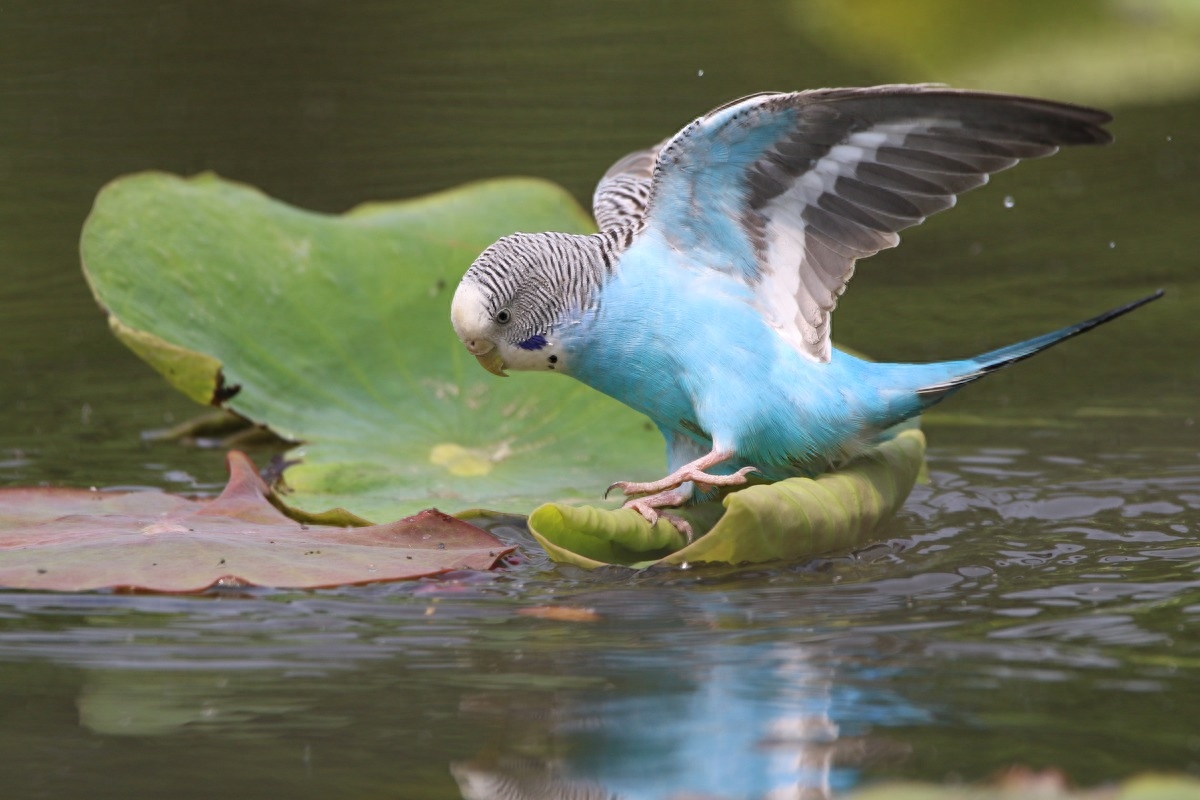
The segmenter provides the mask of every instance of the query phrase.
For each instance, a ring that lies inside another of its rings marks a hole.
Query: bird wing
[[[664,140],[653,147],[633,152],[620,159],[606,172],[597,185],[593,197],[593,213],[598,226],[603,231],[624,227],[636,228],[642,220],[650,193],[651,184],[658,153],[668,140]]]
[[[656,157],[642,233],[657,235],[697,264],[735,275],[749,284],[762,314],[798,352],[821,363],[830,361],[830,316],[853,273],[856,260],[898,244],[898,232],[955,203],[957,195],[985,183],[990,174],[1015,165],[1019,159],[1051,155],[1060,145],[1107,143],[1112,136],[1100,127],[1112,118],[1100,110],[1022,97],[950,89],[936,85],[896,85],[859,89],[826,89],[784,94],[758,94],[726,105],[694,121],[664,144]],[[636,170],[645,170],[648,159],[643,153]]]

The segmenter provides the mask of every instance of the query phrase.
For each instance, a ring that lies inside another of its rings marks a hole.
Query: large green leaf
[[[664,519],[651,526],[641,516],[630,510],[611,511],[547,504],[536,509],[529,519],[530,530],[554,560],[591,568],[612,564],[636,567],[704,562],[755,563],[779,559],[795,559],[849,547],[862,542],[883,521],[892,516],[908,496],[923,465],[925,439],[918,429],[907,429],[841,470],[814,478],[795,478],[768,485],[756,485],[727,494],[719,507],[715,502],[684,513],[696,529],[709,531],[689,543]]]
[[[411,201],[363,206],[339,217],[307,212],[269,198],[252,188],[204,175],[189,179],[148,172],[120,179],[103,189],[84,229],[81,248],[85,272],[117,335],[190,397],[229,409],[302,444],[288,456],[301,462],[287,471],[292,503],[311,510],[342,504],[371,519],[392,518],[432,505],[458,510],[482,506],[524,513],[546,500],[594,499],[614,479],[654,479],[665,465],[662,440],[642,416],[562,376],[529,374],[502,381],[482,370],[456,339],[449,323],[449,303],[460,276],[478,253],[497,238],[517,230],[587,231],[591,220],[563,190],[545,182],[523,179],[486,182]]]

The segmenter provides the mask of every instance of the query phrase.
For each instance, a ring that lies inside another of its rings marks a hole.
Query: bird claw
[[[627,496],[631,494],[627,487],[633,486],[631,482],[623,481],[616,481],[608,486],[603,496],[606,500],[614,488],[621,487],[622,493]]]

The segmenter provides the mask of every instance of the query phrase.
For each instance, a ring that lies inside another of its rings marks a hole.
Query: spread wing
[[[650,193],[652,178],[659,150],[669,141],[664,140],[653,147],[631,153],[618,160],[604,175],[599,182],[593,196],[593,215],[601,231],[624,227],[636,228],[642,220]]]
[[[1103,111],[1023,97],[956,90],[934,85],[897,85],[860,89],[828,89],[786,94],[762,94],[736,101],[692,122],[658,151],[644,219],[645,227],[700,264],[739,276],[751,286],[763,315],[799,353],[822,363],[831,359],[830,316],[859,259],[898,244],[898,232],[955,203],[958,194],[986,183],[990,174],[1015,165],[1020,159],[1051,155],[1060,145],[1107,143],[1112,136],[1100,127],[1112,118]],[[647,159],[635,162],[644,171]]]

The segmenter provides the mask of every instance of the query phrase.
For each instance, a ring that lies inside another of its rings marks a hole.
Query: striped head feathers
[[[515,234],[500,239],[481,254],[462,278],[452,302],[451,320],[458,337],[484,368],[496,375],[505,376],[505,370],[554,370],[561,367],[553,332],[567,304],[572,270],[577,270],[584,248],[579,241],[591,238],[564,234]]]

